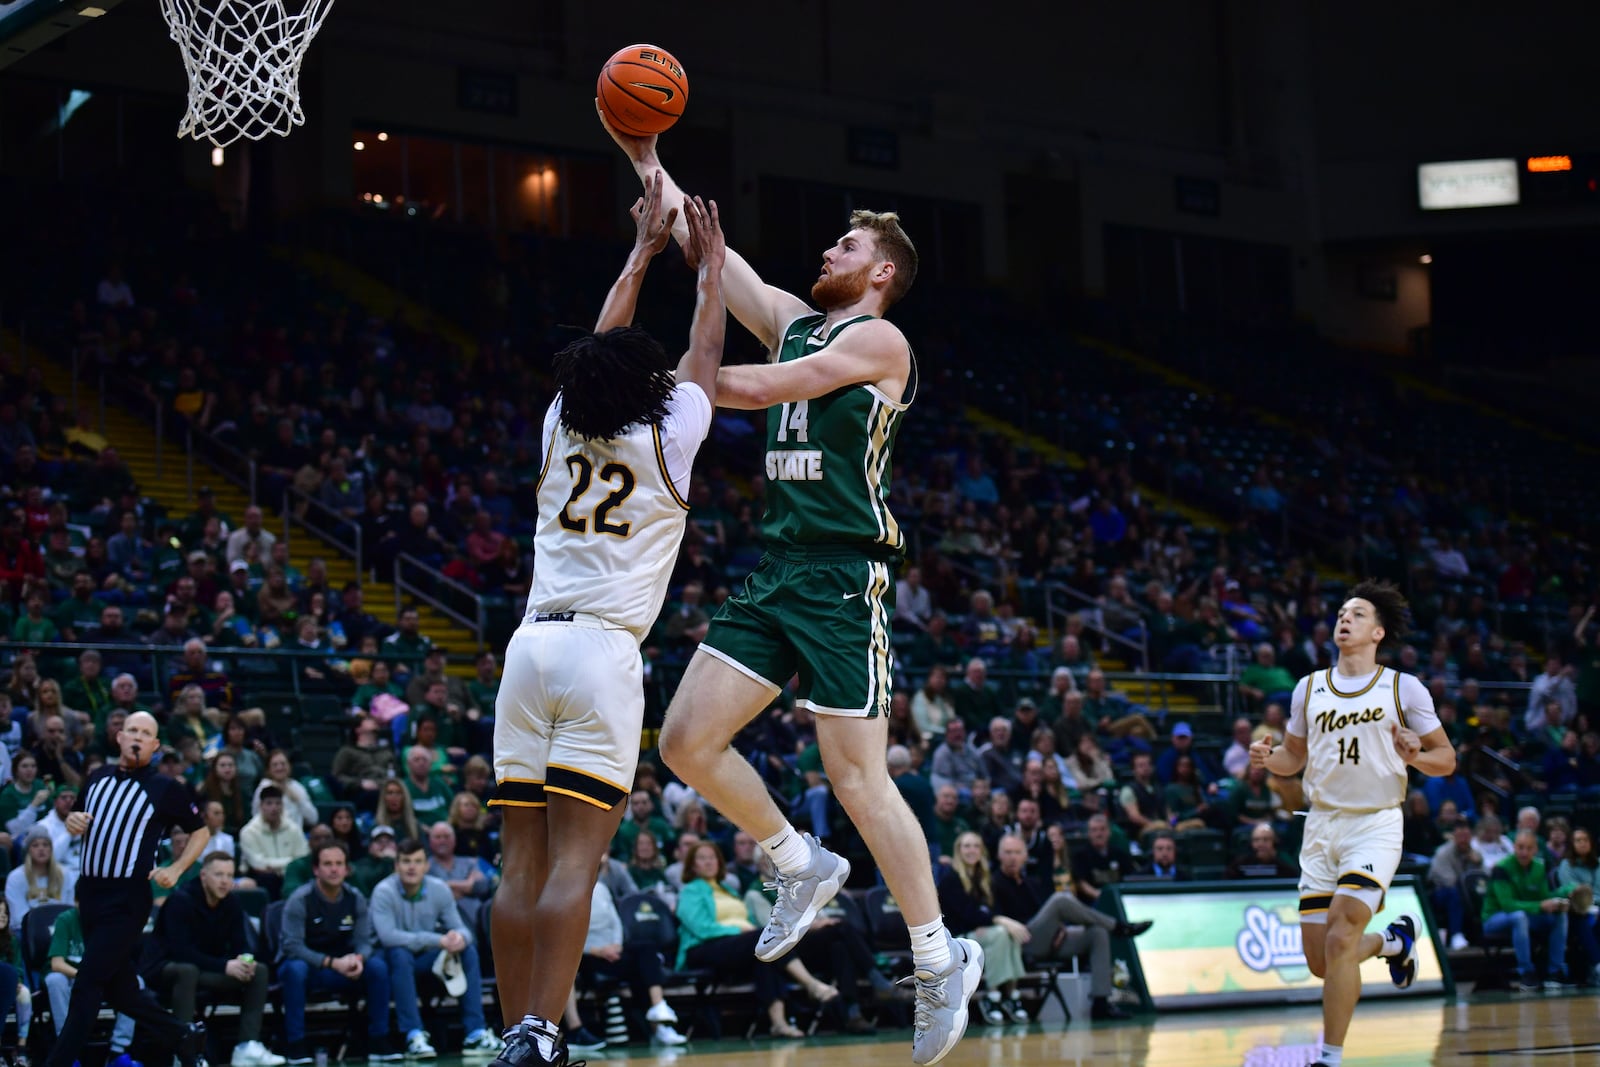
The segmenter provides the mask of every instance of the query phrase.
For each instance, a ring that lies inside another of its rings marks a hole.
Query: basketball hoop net
[[[285,136],[306,120],[300,105],[298,80],[304,56],[334,0],[161,0],[161,7],[172,38],[180,47],[188,79],[187,110],[177,134],[224,147],[244,137],[256,141],[272,134]]]

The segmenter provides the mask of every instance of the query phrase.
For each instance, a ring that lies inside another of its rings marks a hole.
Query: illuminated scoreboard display
[[[1505,207],[1527,204],[1552,204],[1600,199],[1600,154],[1555,153],[1536,155],[1427,163],[1417,166],[1418,207],[1426,211]]]

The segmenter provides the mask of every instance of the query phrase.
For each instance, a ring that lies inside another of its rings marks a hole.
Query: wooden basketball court
[[[1310,1005],[1199,1013],[1171,1013],[1150,1019],[1112,1025],[1058,1024],[987,1028],[975,1026],[944,1063],[954,1067],[1265,1067],[1304,1067],[1320,1052],[1320,1009]],[[1463,1001],[1403,1000],[1365,1004],[1358,1010],[1343,1062],[1364,1067],[1417,1067],[1421,1065],[1507,1067],[1518,1064],[1581,1067],[1600,1066],[1600,997],[1588,993],[1557,996],[1489,994]],[[896,1067],[910,1065],[909,1031],[897,1031],[864,1041],[829,1037],[798,1041],[721,1041],[665,1050],[635,1046],[572,1058],[645,1067]]]

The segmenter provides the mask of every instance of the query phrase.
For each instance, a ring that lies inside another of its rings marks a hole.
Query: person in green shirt
[[[11,631],[11,639],[20,644],[54,643],[61,640],[59,628],[44,614],[45,600],[43,594],[36,590],[30,592],[26,601],[26,614],[16,620]]]
[[[376,884],[394,872],[397,852],[397,841],[394,827],[378,824],[371,832],[366,853],[352,864],[348,881],[369,898]]]
[[[497,658],[492,651],[485,651],[478,658],[476,665],[476,677],[466,685],[470,700],[485,716],[493,716],[500,684]]]
[[[286,900],[296,889],[314,880],[313,860],[319,853],[321,848],[334,842],[334,837],[330,828],[326,824],[319,823],[312,826],[307,835],[309,850],[307,854],[291,861],[284,871],[281,898]]]
[[[620,822],[612,843],[611,855],[626,862],[635,854],[635,841],[640,835],[652,837],[657,847],[657,853],[669,849],[676,835],[671,824],[658,813],[654,799],[648,791],[640,789],[630,794],[628,815]]]
[[[405,608],[398,616],[396,630],[383,640],[381,648],[383,655],[396,663],[395,668],[398,674],[408,676],[420,669],[421,663],[432,644],[431,639],[419,632],[420,620],[416,608]]]
[[[404,688],[392,680],[391,667],[385,660],[375,660],[372,665],[369,680],[357,688],[352,698],[352,705],[364,711],[370,711],[373,698],[380,694],[386,694],[398,699],[404,699]]]
[[[1288,703],[1296,683],[1289,671],[1276,663],[1276,651],[1270,642],[1262,642],[1255,648],[1255,662],[1241,671],[1239,678],[1239,690],[1248,700],[1252,709],[1258,709],[1270,701]]]
[[[54,609],[50,616],[67,641],[92,641],[99,629],[101,616],[106,604],[95,596],[94,578],[86,571],[78,571],[72,579],[71,595]]]
[[[9,824],[27,812],[33,816],[18,827],[18,836],[48,811],[53,791],[49,785],[39,780],[37,759],[30,752],[22,751],[13,763],[13,779],[0,790],[0,830],[8,830]],[[12,832],[0,833],[0,847],[9,848],[12,842]]]
[[[1567,976],[1565,957],[1567,940],[1568,902],[1562,890],[1551,886],[1543,860],[1538,857],[1540,847],[1536,833],[1523,829],[1514,837],[1513,854],[1498,861],[1491,870],[1481,913],[1484,935],[1490,937],[1509,932],[1512,937],[1519,978],[1518,985],[1523,992],[1539,989],[1533,958],[1533,938],[1543,938],[1547,943],[1548,966],[1544,989],[1559,989],[1565,984]]]
[[[416,822],[424,831],[434,823],[446,820],[453,791],[440,775],[432,773],[435,753],[422,745],[413,745],[406,753],[407,772],[404,783],[411,800]]]
[[[90,649],[81,653],[78,658],[78,675],[65,683],[62,688],[62,701],[69,707],[89,715],[97,731],[102,728],[107,714],[113,703],[110,687],[102,675],[103,661],[100,652]]]
[[[955,840],[962,834],[973,829],[961,815],[960,796],[955,786],[947,784],[936,790],[932,824],[933,832],[931,841],[938,846],[940,862],[948,864],[954,854]]]

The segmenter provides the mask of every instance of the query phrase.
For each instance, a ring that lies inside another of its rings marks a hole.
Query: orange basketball
[[[688,84],[683,68],[669,52],[651,44],[635,44],[619,50],[604,65],[598,78],[597,96],[607,121],[621,133],[638,136],[657,134],[670,128],[682,114],[686,103]]]

